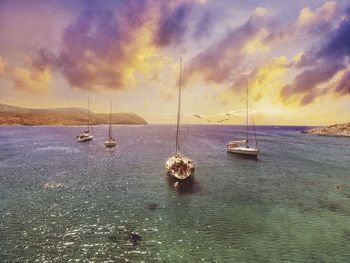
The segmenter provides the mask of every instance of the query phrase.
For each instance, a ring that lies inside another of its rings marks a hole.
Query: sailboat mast
[[[181,95],[182,75],[182,58],[180,58],[180,72],[179,85],[178,102],[177,122],[176,137],[176,154],[180,153],[179,152],[179,131],[180,119],[181,101]]]
[[[251,112],[251,118],[254,130],[254,134],[256,147],[258,150],[259,146],[258,148],[258,143],[256,135],[255,123],[254,122],[253,115]]]
[[[247,146],[248,144],[248,85],[247,81],[248,82],[246,79],[246,140]]]
[[[88,108],[87,113],[88,117],[87,130],[88,131],[90,131],[90,117],[89,102],[89,97],[88,99]]]
[[[109,138],[111,138],[111,126],[112,118],[111,120],[112,108],[112,100],[110,103],[110,115],[109,130]]]

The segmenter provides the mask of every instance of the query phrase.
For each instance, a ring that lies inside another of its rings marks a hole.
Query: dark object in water
[[[132,232],[129,236],[129,242],[133,245],[138,245],[142,239],[140,235],[136,232]]]
[[[141,237],[138,233],[134,231],[134,228],[130,225],[127,225],[123,226],[119,226],[117,227],[110,233],[109,238],[112,242],[129,246],[132,245],[137,245],[140,240],[141,242]]]
[[[335,188],[339,190],[341,190],[347,188],[347,185],[339,184],[341,185],[336,185]]]
[[[147,209],[151,211],[155,211],[157,209],[158,205],[155,203],[148,203],[146,207]]]
[[[327,209],[332,212],[342,212],[344,211],[344,207],[339,204],[334,202],[324,201],[320,201],[320,207],[324,209]]]

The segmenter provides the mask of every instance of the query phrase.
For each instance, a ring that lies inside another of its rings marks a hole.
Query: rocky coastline
[[[350,121],[349,123],[337,124],[332,125],[324,127],[313,128],[308,130],[302,131],[302,133],[304,133],[322,136],[342,137],[349,137],[350,139]]]

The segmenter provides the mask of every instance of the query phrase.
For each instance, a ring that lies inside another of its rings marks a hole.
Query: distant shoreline
[[[311,129],[320,127],[319,125],[315,126],[303,125],[276,125],[262,124],[260,125],[255,125],[255,127],[270,128],[284,128],[282,127],[289,128],[287,127],[300,128],[300,133],[305,133],[305,130],[301,130],[307,128]],[[45,126],[60,126],[58,127],[69,126],[74,127],[74,126],[78,127],[82,127],[87,126],[84,122],[84,124],[18,124],[1,124],[0,122],[0,127],[3,126],[36,126],[40,127]],[[135,124],[123,123],[112,123],[112,125],[133,125],[138,126],[142,125],[163,126],[176,126],[176,123],[139,123]],[[224,126],[243,127],[247,127],[243,124],[207,124],[195,123],[191,123],[189,124],[185,124],[183,125],[190,126]],[[99,124],[94,123],[93,126],[98,126],[109,125],[109,123],[97,123]]]
[[[13,127],[17,126],[30,127],[43,127],[45,126],[52,127],[56,126],[61,127],[81,127],[88,126],[85,124],[0,124],[0,127]],[[133,125],[134,126],[149,125],[147,122],[146,124],[140,123],[112,123],[112,125],[125,126]],[[93,124],[94,128],[96,125],[96,127],[105,125],[109,125],[109,123],[101,123],[97,124]]]
[[[13,106],[0,103],[0,126],[12,126],[16,125],[29,126],[67,126],[78,125],[82,126],[87,125],[88,119],[88,113],[87,109],[81,108],[66,108],[44,109],[31,109]],[[146,120],[134,113],[112,113],[111,118],[112,124],[127,124],[134,125],[147,124]],[[91,120],[93,125],[109,124],[110,118],[110,114],[106,113],[95,113],[90,111]]]

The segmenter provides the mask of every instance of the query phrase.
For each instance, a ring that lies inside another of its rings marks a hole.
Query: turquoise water
[[[119,147],[107,150],[103,145],[107,130],[106,126],[95,127],[95,140],[88,143],[75,143],[75,137],[81,131],[81,127],[0,127],[0,262],[225,262],[350,262],[350,140],[345,138],[331,138],[300,134],[304,127],[258,127],[257,132],[262,152],[258,160],[238,157],[226,152],[226,143],[235,136],[239,137],[244,129],[238,126],[188,126],[182,134],[183,152],[195,161],[195,179],[187,184],[176,185],[165,175],[164,162],[174,151],[174,130],[172,126],[149,125],[145,126],[114,126],[113,131]],[[134,243],[130,241],[130,233],[138,233],[142,240]]]

